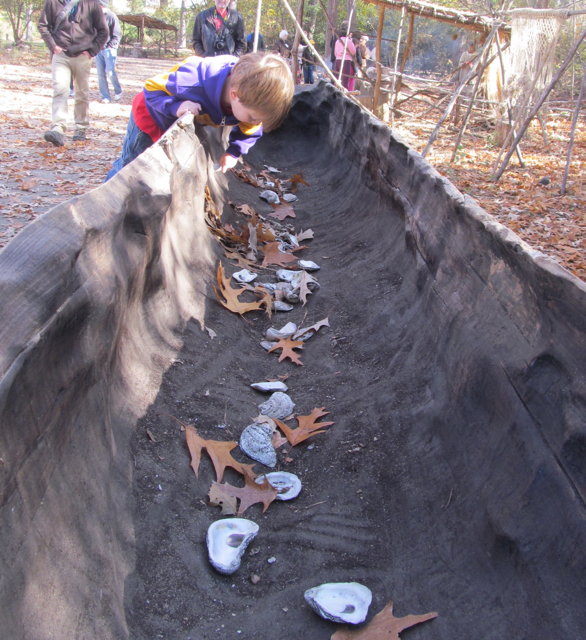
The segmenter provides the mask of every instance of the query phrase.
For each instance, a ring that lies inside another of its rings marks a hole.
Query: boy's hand
[[[222,173],[226,173],[230,169],[234,168],[238,162],[238,158],[236,158],[228,153],[224,153],[221,157],[218,164],[220,169]]]
[[[201,104],[190,101],[185,101],[180,104],[177,110],[176,115],[178,119],[183,115],[187,113],[192,113],[195,117],[201,109]]]

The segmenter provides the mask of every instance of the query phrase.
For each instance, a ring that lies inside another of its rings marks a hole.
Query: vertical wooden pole
[[[253,52],[257,52],[258,48],[259,33],[260,27],[260,22],[262,6],[262,0],[258,0],[257,7],[255,26],[255,30],[253,44]]]
[[[377,30],[376,51],[376,60],[377,76],[375,85],[373,107],[373,112],[378,116],[378,109],[380,98],[380,90],[382,78],[381,57],[382,33],[383,33],[385,14],[385,9],[384,5],[380,5],[379,10],[379,21]]]
[[[401,62],[399,73],[402,74],[405,68],[411,50],[413,39],[415,14],[409,12],[409,21],[408,34],[405,48]],[[396,95],[397,97],[401,89],[402,83],[402,77],[399,77],[397,82],[396,91]]]
[[[395,90],[398,67],[399,54],[400,50],[402,34],[402,30],[404,21],[405,13],[405,6],[402,7],[401,19],[398,34],[396,48],[394,70],[391,92],[391,103],[390,108],[391,128],[394,124],[394,114],[393,110],[394,106]]]
[[[296,29],[293,47],[292,50],[292,70],[294,83],[295,85],[299,84],[298,79],[298,54],[299,44],[301,37],[301,33],[298,27]],[[299,0],[298,8],[297,13],[297,24],[302,25],[303,24],[304,0]]]

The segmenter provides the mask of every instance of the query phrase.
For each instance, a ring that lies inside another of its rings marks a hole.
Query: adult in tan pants
[[[68,112],[67,103],[71,78],[73,78],[75,95],[74,113],[75,131],[73,137],[74,141],[85,141],[85,132],[89,124],[89,77],[93,59],[109,39],[109,31],[99,0],[45,0],[38,26],[39,31],[52,55],[52,74],[53,92],[51,129],[44,134],[44,139],[56,146],[61,146],[65,143],[64,134],[66,129]]]

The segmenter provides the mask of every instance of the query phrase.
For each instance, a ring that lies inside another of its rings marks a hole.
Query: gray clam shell
[[[322,617],[340,623],[359,624],[365,620],[372,600],[372,593],[366,586],[353,582],[351,583],[326,583],[306,591],[304,596],[309,605]]]
[[[277,342],[271,341],[266,341],[266,340],[260,342],[260,346],[267,351],[268,351],[277,344]]]
[[[271,442],[273,431],[271,427],[265,424],[259,424],[255,423],[246,427],[241,434],[239,445],[243,452],[251,458],[263,464],[272,468],[276,465],[277,459],[276,452]]]
[[[293,335],[297,330],[297,326],[294,322],[289,322],[279,330],[273,328],[269,328],[266,333],[266,339],[270,341],[274,340],[285,339]]]
[[[299,199],[293,194],[289,193],[285,193],[282,197],[282,199],[289,203],[292,202],[296,201]]]
[[[286,392],[288,389],[287,385],[280,381],[275,381],[271,382],[267,381],[251,384],[251,387],[256,390],[267,393],[268,392],[275,392],[277,391]]]
[[[314,262],[313,261],[303,260],[299,260],[298,262],[299,266],[303,268],[304,270],[309,271],[319,270],[321,267]]]
[[[229,575],[233,573],[239,568],[241,559],[250,541],[255,537],[259,530],[258,525],[250,520],[239,518],[229,518],[214,522],[208,529],[206,539],[208,550],[209,560],[216,570],[222,574]]]
[[[238,271],[231,275],[238,282],[243,283],[247,283],[251,282],[256,279],[258,275],[253,273],[246,269]]]
[[[275,392],[267,401],[258,406],[261,414],[272,418],[282,419],[290,415],[293,411],[295,404],[287,394],[280,392]]]
[[[279,269],[276,273],[278,279],[282,281],[291,282],[297,276],[299,272],[285,269]]]
[[[273,309],[276,311],[286,312],[291,311],[294,309],[293,305],[277,300],[276,299],[273,303]]]
[[[279,197],[276,192],[269,190],[265,190],[265,191],[260,192],[259,197],[265,200],[270,203],[279,204]]]
[[[276,498],[278,500],[285,501],[293,499],[300,493],[302,486],[300,479],[294,474],[288,472],[278,471],[274,471],[258,477],[254,480],[257,484],[263,484],[265,477],[273,487],[279,491],[279,492]]]

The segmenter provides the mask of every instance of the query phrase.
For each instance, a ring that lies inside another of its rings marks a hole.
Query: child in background
[[[294,87],[290,69],[283,59],[272,54],[252,53],[239,58],[232,56],[218,56],[206,58],[190,57],[164,74],[148,80],[143,90],[134,99],[121,155],[107,175],[107,181],[154,143],[185,113],[192,113],[200,124],[216,126],[234,126],[230,134],[228,148],[218,162],[223,173],[235,166],[240,156],[248,152],[265,131],[270,131],[278,127],[288,113],[293,95]]]

